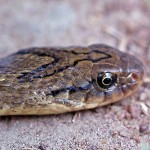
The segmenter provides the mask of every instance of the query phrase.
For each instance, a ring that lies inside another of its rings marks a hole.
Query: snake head
[[[101,44],[96,44],[86,47],[51,48],[33,48],[20,51],[17,53],[0,60],[0,115],[9,115],[40,114],[38,115],[47,114],[55,114],[92,108],[109,104],[117,101],[132,94],[142,83],[144,72],[142,63],[133,56],[119,51],[109,46]]]
[[[108,49],[106,48],[104,52],[110,54],[110,58],[104,59],[99,62],[94,64],[92,69],[92,73],[91,76],[93,84],[93,88],[88,94],[87,98],[87,102],[90,103],[92,102],[100,106],[115,102],[121,99],[130,95],[141,85],[143,78],[144,74],[143,65],[140,61],[133,56],[113,49],[109,47]],[[99,46],[95,47],[98,48],[98,47]]]

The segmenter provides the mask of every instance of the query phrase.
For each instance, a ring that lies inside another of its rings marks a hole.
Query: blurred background
[[[84,0],[80,1],[74,0],[28,0],[24,1],[16,0],[0,0],[0,58],[17,51],[19,49],[37,46],[61,46],[80,45],[84,46],[96,43],[103,43],[117,48],[123,51],[137,56],[145,65],[146,74],[145,78],[145,82],[149,81],[150,71],[149,67],[150,61],[150,0],[94,0]],[[28,125],[34,127],[37,123],[39,127],[33,130],[32,129],[33,134],[37,131],[41,132],[42,138],[47,137],[48,128],[46,128],[47,132],[43,133],[40,129],[47,124],[49,124],[49,118],[44,118],[44,124],[42,118],[24,118],[25,120],[20,119],[18,124],[18,118],[13,118],[13,120],[9,121],[9,131],[6,136],[8,122],[4,120],[0,123],[1,128],[0,133],[5,136],[0,138],[0,144],[4,145],[0,148],[6,148],[8,143],[10,149],[19,149],[24,144],[26,146],[43,149],[39,145],[42,139],[32,140],[33,136],[31,135],[27,135],[27,139],[22,139],[18,140],[17,137],[21,137],[26,134],[22,130],[26,129],[26,132],[30,133],[31,129],[28,129]],[[110,141],[104,141],[102,145],[96,139],[93,147],[87,146],[98,134],[87,133],[89,139],[84,141],[83,132],[80,135],[78,139],[74,138],[78,132],[84,131],[84,123],[79,123],[80,127],[72,125],[69,130],[67,127],[57,129],[67,136],[59,136],[59,142],[57,141],[58,135],[54,136],[55,130],[49,130],[55,142],[47,143],[46,149],[51,149],[55,144],[55,150],[60,146],[56,144],[56,141],[62,146],[67,137],[71,132],[70,142],[73,142],[72,146],[78,147],[83,149],[82,144],[91,150],[99,149],[100,145],[102,149],[113,149],[117,147],[114,140]],[[127,136],[125,144],[125,139],[119,139],[119,134],[116,143],[122,143],[117,149],[139,149],[141,142],[133,142],[131,137]],[[150,108],[149,96],[147,91],[149,90],[145,84],[139,92],[145,93],[142,98],[146,101]],[[109,121],[112,124],[116,122],[113,118],[109,117],[104,122],[99,115],[99,122],[103,121],[103,127],[107,126],[107,130],[111,130],[113,127],[107,124]],[[87,132],[95,126],[99,126],[95,117],[96,121],[85,131]],[[142,138],[146,136],[147,140],[150,144],[150,140],[147,136],[150,131],[150,126],[148,132],[145,133]],[[59,118],[55,119],[51,117],[50,119],[53,119],[53,123],[56,127]],[[150,114],[142,118],[150,122]],[[62,117],[59,123],[69,120],[64,116]],[[109,133],[100,138],[106,139],[110,137]],[[134,123],[135,125],[140,124],[139,120],[135,118]],[[9,134],[13,135],[13,142],[8,138]],[[100,108],[101,111],[109,116],[106,111]],[[68,149],[69,139],[64,149]],[[120,121],[113,128],[117,126],[122,126]],[[15,140],[17,140],[19,144],[15,144]],[[115,113],[113,108],[111,114]],[[132,123],[127,121],[127,125]],[[100,134],[99,130],[99,135],[105,134],[103,132]],[[77,130],[73,133],[72,129]],[[15,131],[17,123],[17,132]],[[127,126],[123,126],[127,130]],[[78,141],[81,137],[82,141]],[[81,144],[74,144],[79,142]],[[132,127],[130,132],[133,131]],[[124,108],[123,106],[120,111]],[[133,109],[134,111],[138,111]],[[87,121],[88,115],[86,119]]]
[[[150,0],[128,0],[124,1],[116,0],[83,0],[82,2],[74,0],[68,1],[70,0],[35,0],[37,1],[32,0],[22,1],[16,0],[10,1],[0,0],[0,51],[1,55],[6,55],[11,52],[18,50],[18,49],[36,46],[57,46],[80,45],[88,45],[92,43],[103,43],[117,47],[121,48],[123,50],[132,50],[139,55],[143,53],[141,52],[147,49],[149,45],[150,35]]]

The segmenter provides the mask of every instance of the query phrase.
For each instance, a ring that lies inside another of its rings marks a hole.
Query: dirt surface
[[[75,0],[47,1],[49,0],[30,0],[26,1],[14,0],[0,0],[0,57],[3,57],[11,53],[15,52],[19,49],[36,46],[57,46],[80,45],[88,45],[94,43],[104,43],[120,49],[124,51],[137,56],[145,65],[145,76],[143,85],[132,96],[112,105],[91,110],[74,113],[69,113],[60,115],[42,116],[28,116],[0,117],[0,150],[85,150],[148,150],[150,146],[150,71],[149,67],[150,61],[150,0],[128,0],[124,1],[116,0],[83,0],[82,2]]]

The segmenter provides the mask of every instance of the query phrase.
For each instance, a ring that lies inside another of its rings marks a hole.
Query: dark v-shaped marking
[[[90,61],[94,63],[101,61],[101,60],[111,58],[112,56],[104,52],[102,52],[98,50],[93,50],[89,52],[77,52],[72,50],[72,51],[63,50],[59,50],[67,53],[69,52],[70,54],[70,52],[74,54],[75,55],[85,54],[88,55],[92,53],[97,53],[105,55],[104,57],[101,57],[97,59],[92,59],[87,56],[87,58],[81,59],[76,60],[72,65],[67,65],[63,67],[58,69],[59,70],[54,70],[52,73],[48,74],[47,73],[40,75],[37,74],[42,71],[43,71],[48,68],[49,69],[50,69],[54,66],[58,64],[61,59],[54,55],[54,52],[52,55],[52,53],[48,55],[49,54],[41,53],[42,52],[38,53],[37,51],[33,52],[35,51],[26,51],[28,52],[24,51],[16,53],[18,54],[23,54],[21,55],[31,53],[34,55],[43,56],[47,56],[55,58],[53,59],[55,60],[50,63],[42,65],[36,69],[35,69],[30,72],[22,72],[22,75],[17,77],[19,80],[19,82],[32,82],[34,78],[43,78],[51,76],[56,74],[57,73],[61,72],[69,68],[70,67],[75,67],[79,62],[84,61]]]

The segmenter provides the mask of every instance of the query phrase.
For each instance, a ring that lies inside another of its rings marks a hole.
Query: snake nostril
[[[133,80],[137,81],[139,78],[139,77],[138,73],[131,73],[131,76]]]
[[[140,74],[137,72],[132,72],[134,73],[130,73],[127,78],[129,83],[134,83],[138,81],[140,77]]]

